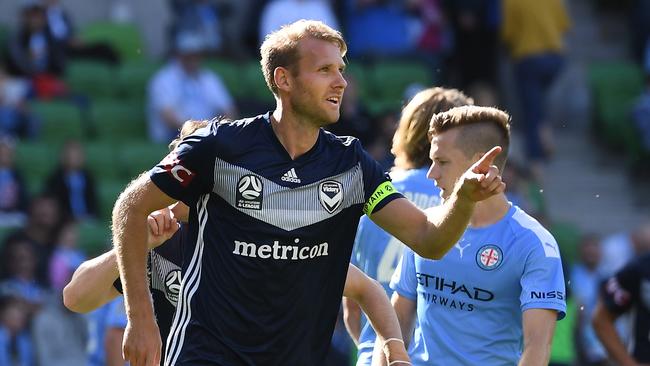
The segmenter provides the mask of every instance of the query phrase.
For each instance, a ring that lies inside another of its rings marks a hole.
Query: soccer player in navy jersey
[[[150,250],[148,263],[149,281],[156,318],[162,340],[168,336],[177,302],[180,284],[182,260],[182,250],[187,231],[185,224],[179,224],[176,218],[187,219],[187,206],[179,203],[170,208],[159,210],[151,214],[148,219],[149,230],[148,243]],[[63,291],[65,306],[72,311],[84,313],[94,310],[111,301],[122,292],[122,287],[119,279],[115,251],[111,251],[83,263],[75,272],[70,282]],[[398,321],[388,299],[380,286],[351,264],[347,273],[343,296],[351,298],[360,303],[378,333],[383,334],[394,332],[399,329]],[[401,347],[393,357],[399,357],[403,360],[408,360],[405,348]]]
[[[424,213],[397,192],[384,172],[354,138],[340,138],[320,128],[338,120],[340,100],[346,86],[343,74],[346,46],[340,34],[320,22],[302,20],[269,35],[261,48],[263,74],[278,103],[274,112],[233,122],[212,123],[187,137],[148,174],[133,180],[117,200],[113,212],[113,235],[123,287],[128,320],[123,347],[125,357],[135,366],[158,364],[161,343],[149,296],[146,278],[146,215],[179,200],[189,205],[188,244],[184,249],[183,276],[178,305],[165,350],[165,365],[318,365],[323,362],[337,315],[358,220],[363,213],[421,255],[439,259],[453,246],[464,230],[477,202],[504,191],[498,169],[491,164],[501,148],[494,147],[466,171],[452,191],[446,204]],[[400,342],[383,342],[390,361]]]
[[[454,248],[443,259],[432,261],[407,247],[389,285],[394,291],[392,300],[402,327],[402,331],[414,366],[437,365],[453,366],[474,365],[488,366],[505,365],[547,365],[550,357],[550,347],[556,320],[564,316],[566,309],[566,294],[559,248],[553,236],[533,218],[507,200],[506,195],[501,193],[478,203],[471,217],[470,224]],[[509,115],[495,108],[471,106],[462,106],[433,116],[430,129],[431,143],[430,157],[433,162],[427,175],[440,187],[443,206],[451,196],[456,180],[488,150],[497,143],[505,152],[494,161],[502,171],[505,166],[510,135]],[[413,333],[414,320],[418,324]]]
[[[456,107],[473,103],[472,99],[457,90],[434,87],[423,90],[416,94],[404,108],[394,137],[391,151],[395,157],[395,165],[390,174],[394,185],[400,192],[420,208],[424,209],[438,205],[441,201],[440,191],[427,176],[427,172],[432,162],[429,157],[430,144],[428,134],[430,120],[433,115]],[[355,240],[351,262],[369,276],[375,279],[382,285],[389,296],[393,293],[388,285],[402,254],[403,244],[383,230],[365,215],[360,221]],[[371,365],[376,335],[369,323],[361,315],[361,309],[352,299],[343,298],[344,318],[346,327],[358,346],[357,366],[367,366]]]

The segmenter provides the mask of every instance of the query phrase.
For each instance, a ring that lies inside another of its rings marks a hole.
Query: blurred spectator
[[[579,249],[579,262],[574,264],[571,273],[570,281],[572,293],[575,299],[576,306],[581,310],[578,313],[578,320],[576,332],[576,340],[577,352],[580,365],[591,366],[607,366],[607,355],[604,348],[596,336],[591,323],[591,319],[598,300],[598,295],[601,278],[597,270],[599,264],[601,259],[601,251],[599,238],[594,235],[588,235],[582,238]]]
[[[328,0],[271,0],[265,7],[260,18],[259,37],[259,44],[263,42],[267,34],[271,33],[279,29],[283,26],[294,22],[301,19],[314,20],[318,20],[323,22],[333,28],[340,31],[341,29],[331,6]]]
[[[21,174],[16,168],[14,163],[15,141],[9,137],[5,136],[0,136],[0,226],[23,226],[26,220],[26,216],[28,200],[26,187]]]
[[[107,43],[85,43],[75,35],[75,27],[69,15],[58,0],[42,0],[45,8],[46,21],[49,32],[60,47],[71,58],[92,59],[107,62],[113,64],[119,63],[119,55]]]
[[[223,51],[224,45],[222,20],[222,16],[217,5],[208,0],[193,0],[179,1],[172,1],[172,6],[177,18],[174,22],[172,33],[172,39],[176,39],[179,35],[187,33],[193,34],[202,39],[204,51],[213,54]]]
[[[643,62],[648,40],[650,39],[650,0],[631,0],[630,12],[629,16],[630,24],[630,44],[632,48],[632,53],[635,59],[639,62]]]
[[[65,217],[78,220],[97,217],[98,209],[95,180],[92,175],[85,166],[85,154],[82,145],[77,141],[69,141],[64,146],[61,155],[60,164],[51,174],[47,180],[44,191],[57,199]]]
[[[498,71],[498,31],[500,23],[499,6],[499,0],[456,0],[447,2],[450,20],[453,29],[454,39],[454,55],[452,64],[458,67],[459,85],[461,89],[468,90],[478,83],[483,84],[485,88],[496,90]]]
[[[506,194],[507,197],[510,202],[536,217],[543,213],[543,207],[530,196],[531,183],[529,178],[529,174],[522,165],[513,160],[510,160],[503,173],[502,179],[506,184],[507,189]]]
[[[541,179],[541,164],[552,151],[552,139],[549,125],[545,119],[545,99],[552,83],[560,72],[564,63],[563,37],[571,24],[563,0],[538,1],[534,0],[503,0],[503,18],[502,37],[508,47],[514,63],[516,81],[523,112],[523,127],[526,155],[532,164],[537,179]]]
[[[409,30],[409,17],[405,9],[405,2],[398,0],[344,0],[345,27],[347,31],[347,38],[349,53],[351,57],[362,56],[383,56],[402,55],[411,53],[414,49]]]
[[[603,240],[602,247],[602,259],[599,267],[599,271],[602,277],[607,277],[612,276],[615,272],[619,270],[634,257],[646,251],[650,250],[650,218],[645,218],[639,226],[630,233],[618,233],[610,236]]]
[[[17,238],[7,242],[2,250],[2,273],[0,276],[0,295],[4,295],[16,297],[22,299],[29,305],[24,307],[28,310],[30,315],[37,311],[44,301],[45,297],[44,288],[36,282],[36,253],[33,246],[27,241],[23,239]]]
[[[111,303],[108,303],[85,315],[88,327],[88,333],[89,337],[87,349],[88,359],[89,366],[106,366],[105,344],[106,326]]]
[[[62,95],[66,93],[66,86],[60,78],[63,74],[65,67],[65,51],[54,38],[48,27],[44,7],[35,0],[29,0],[22,6],[18,31],[13,35],[9,41],[7,69],[11,75],[25,77],[32,80],[36,95],[40,97],[49,97]]]
[[[0,134],[5,134],[16,137],[34,137],[37,133],[37,125],[35,119],[30,114],[26,104],[30,86],[29,82],[19,78],[11,77],[5,72],[4,68],[0,65]]]
[[[50,257],[53,250],[53,241],[56,236],[61,220],[61,215],[57,201],[53,197],[42,195],[34,198],[30,203],[27,222],[24,228],[18,230],[12,233],[6,238],[3,250],[7,249],[9,243],[15,241],[26,242],[32,246],[30,253],[36,253],[36,281],[40,284],[48,284],[48,266]],[[10,262],[6,262],[6,266],[0,267],[0,271],[8,266]],[[0,260],[7,260],[7,255],[3,255]]]
[[[201,66],[203,45],[202,39],[194,34],[184,33],[178,36],[176,44],[176,57],[163,68],[155,74],[149,85],[148,92],[148,123],[150,139],[155,142],[162,143],[167,143],[178,134],[178,130],[185,121],[192,119],[200,120],[213,118],[219,116],[234,117],[237,113],[233,100],[220,78],[215,74]]]
[[[446,18],[440,0],[408,0],[405,5],[408,12],[411,16],[409,22],[409,31],[411,42],[418,51],[431,65],[438,66],[441,62],[441,52],[450,46],[446,29]]]
[[[77,225],[73,222],[69,222],[60,229],[55,249],[50,260],[49,267],[49,276],[50,282],[54,288],[63,288],[69,281],[73,272],[69,271],[76,269],[85,259],[84,254],[77,248],[78,236]]]
[[[373,159],[375,159],[387,172],[394,164],[394,157],[389,150],[392,143],[392,139],[398,124],[398,118],[395,112],[387,112],[382,115],[375,118],[373,122],[375,131],[375,134],[371,136],[369,141],[366,143],[365,148]]]
[[[639,133],[642,145],[646,151],[650,151],[650,66],[647,72],[645,89],[634,105],[633,112],[633,119]]]
[[[0,297],[0,365],[7,366],[36,366],[33,357],[33,347],[28,327],[28,314],[24,306],[23,301],[13,297]]]
[[[86,349],[88,338],[86,319],[81,315],[70,311],[63,305],[62,289],[69,281],[75,269],[75,263],[71,263],[69,267],[65,268],[66,277],[57,278],[52,284],[53,291],[50,295],[44,307],[34,318],[32,329],[37,358],[40,365],[57,366],[87,366],[88,360]]]

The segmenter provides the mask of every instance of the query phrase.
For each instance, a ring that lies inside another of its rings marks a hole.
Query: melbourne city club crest
[[[477,251],[476,258],[477,265],[481,268],[489,271],[493,270],[499,267],[503,260],[503,252],[498,246],[494,245],[484,245]]]
[[[255,175],[250,174],[242,177],[237,184],[236,197],[236,207],[246,209],[261,210],[263,195],[262,197],[263,187],[262,179]]]
[[[336,181],[332,180],[328,180],[319,184],[319,200],[321,204],[326,211],[331,214],[335,212],[341,205],[343,200],[343,193],[342,184]]]

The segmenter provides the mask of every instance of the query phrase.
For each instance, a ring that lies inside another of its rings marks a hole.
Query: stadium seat
[[[550,231],[558,243],[563,261],[568,265],[572,265],[576,261],[578,254],[578,248],[582,235],[580,229],[576,226],[567,222],[555,222],[550,226]]]
[[[33,195],[41,191],[44,183],[49,175],[59,163],[59,146],[51,144],[34,142],[19,142],[16,146],[16,166],[23,175],[26,182],[29,193]]]
[[[78,245],[80,250],[84,252],[89,257],[94,257],[110,249],[111,235],[108,223],[97,221],[84,221],[79,223],[78,227],[79,237]]]
[[[147,91],[147,87],[150,80],[156,72],[161,66],[160,62],[155,62],[144,59],[132,60],[123,62],[117,72],[118,90],[119,95],[131,101],[142,101],[146,100]]]
[[[146,139],[146,126],[144,110],[142,103],[132,103],[116,100],[104,99],[93,102],[92,109],[92,117],[97,138],[103,141],[108,141],[116,143],[127,140],[140,140],[142,141]]]
[[[128,181],[114,180],[99,180],[98,185],[98,191],[100,211],[100,219],[109,222],[111,218],[111,213],[116,200],[118,196],[126,186]]]
[[[245,97],[248,91],[246,83],[242,83],[241,71],[239,66],[233,62],[222,60],[213,60],[205,61],[205,67],[217,74],[222,80],[233,97],[233,98],[238,99]]]
[[[63,101],[56,101],[42,102],[38,101],[30,103],[30,107],[41,123],[41,138],[44,142],[51,143],[60,143],[69,140],[75,139],[80,140],[85,136],[85,130],[79,108],[71,103]]]
[[[163,159],[168,154],[168,149],[166,145],[147,143],[125,143],[120,146],[119,153],[119,157],[122,167],[123,178],[129,180],[134,178],[143,172],[148,171]]]
[[[551,364],[560,365],[573,365],[576,358],[576,348],[574,340],[574,332],[578,316],[575,302],[571,299],[568,299],[566,303],[567,309],[566,316],[563,320],[556,323],[556,327],[551,347],[551,353],[550,360]]]
[[[80,31],[80,37],[87,42],[95,42],[100,41],[109,43],[118,53],[123,61],[138,59],[143,58],[143,42],[140,33],[134,24],[117,23],[107,22],[97,22],[88,25]]]
[[[82,61],[75,61],[68,64],[66,71],[66,81],[71,90],[94,98],[111,97],[115,95],[117,90],[115,80],[115,70],[110,66],[102,62]]]
[[[242,66],[242,75],[247,89],[245,97],[253,99],[261,103],[274,104],[274,98],[266,83],[258,62],[250,62]]]
[[[101,141],[97,142],[87,143],[84,146],[86,157],[86,165],[89,170],[97,182],[101,182],[105,180],[113,180],[121,178],[121,171],[120,162],[117,153],[116,153],[120,146],[115,143],[108,141]]]
[[[373,100],[383,101],[378,105],[399,109],[403,103],[405,90],[412,84],[418,84],[426,87],[433,84],[432,74],[426,65],[417,62],[395,61],[388,61],[377,63],[368,70],[368,89],[370,93],[367,97]]]

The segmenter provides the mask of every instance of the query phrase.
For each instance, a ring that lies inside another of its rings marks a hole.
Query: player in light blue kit
[[[566,309],[564,281],[559,251],[555,239],[534,219],[517,207],[510,204],[504,194],[498,194],[476,205],[466,232],[451,251],[440,260],[426,260],[405,247],[403,256],[391,281],[391,288],[395,290],[393,303],[402,326],[405,342],[410,343],[409,352],[414,365],[547,365],[549,360],[550,347],[556,320],[563,317]],[[448,198],[458,178],[482,153],[497,144],[505,150],[494,162],[502,170],[505,164],[509,143],[509,116],[505,112],[489,107],[465,106],[435,115],[432,119],[430,128],[432,165],[428,175],[442,191],[443,201]],[[413,334],[412,327],[417,313],[417,328]]]
[[[428,135],[429,123],[433,115],[461,105],[472,104],[472,100],[458,90],[435,87],[418,92],[403,109],[399,125],[393,139],[393,145],[391,151],[395,156],[395,166],[390,174],[394,185],[402,194],[422,209],[435,206],[440,203],[440,191],[426,175],[432,161],[428,157],[430,146]],[[371,221],[368,217],[364,215],[359,224],[351,262],[360,268],[369,276],[379,281],[390,298],[392,291],[388,285],[401,256],[404,245]],[[357,366],[366,366],[371,364],[376,334],[361,311],[359,305],[351,299],[343,298],[343,305],[346,328],[358,346],[358,357]]]

